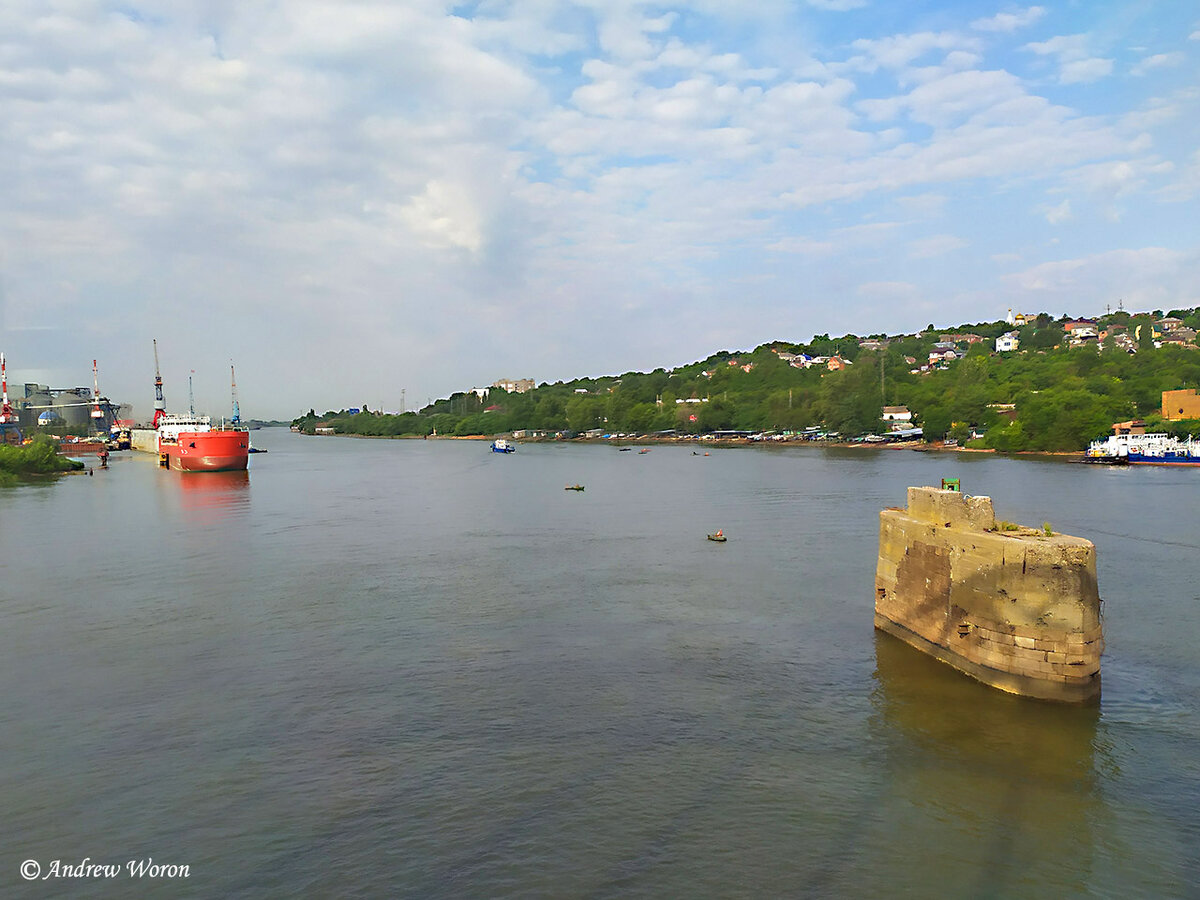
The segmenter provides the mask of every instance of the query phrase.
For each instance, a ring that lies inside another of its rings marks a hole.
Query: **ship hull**
[[[176,443],[160,443],[160,453],[165,454],[169,468],[177,471],[194,472],[211,472],[245,470],[248,464],[249,442],[248,432],[241,431],[213,430],[204,432],[180,432]]]
[[[1182,455],[1178,456],[1144,456],[1136,454],[1130,454],[1126,460],[1129,464],[1140,465],[1160,465],[1183,466],[1200,466],[1200,457]]]

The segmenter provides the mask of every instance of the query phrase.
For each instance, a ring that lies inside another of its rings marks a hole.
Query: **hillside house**
[[[1155,328],[1158,334],[1168,334],[1173,332],[1182,327],[1183,323],[1180,319],[1173,317],[1165,317],[1154,323]]]
[[[1013,331],[1000,336],[996,339],[995,346],[996,352],[1009,352],[1016,351],[1019,347],[1019,339],[1017,331]]]
[[[939,342],[934,345],[929,354],[929,365],[935,365],[941,362],[948,362],[958,358],[958,351],[956,345],[951,342]]]
[[[897,431],[911,428],[912,418],[912,412],[905,406],[900,406],[884,406],[881,411],[881,420],[886,423],[889,423],[891,431]]]
[[[1159,342],[1160,345],[1172,345],[1188,347],[1194,346],[1196,332],[1190,328],[1184,327],[1180,327],[1168,333],[1163,334]]]

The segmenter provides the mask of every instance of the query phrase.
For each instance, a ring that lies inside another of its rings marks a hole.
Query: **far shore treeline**
[[[1056,320],[1044,312],[1019,328],[1002,321],[935,330],[932,326],[915,335],[818,336],[808,343],[772,342],[746,352],[721,351],[701,361],[675,368],[543,384],[519,394],[492,387],[483,399],[471,390],[435,402],[419,411],[393,415],[367,411],[310,411],[292,424],[307,433],[329,428],[335,433],[371,436],[490,435],[522,430],[583,434],[593,429],[639,435],[673,431],[688,436],[727,430],[790,432],[816,427],[848,438],[882,432],[881,415],[884,406],[906,406],[928,441],[977,438],[970,445],[1002,451],[1082,449],[1091,440],[1110,434],[1112,423],[1142,417],[1149,428],[1182,435],[1200,431],[1200,421],[1163,422],[1160,415],[1163,390],[1200,387],[1200,352],[1194,344],[1156,346],[1151,326],[1163,317],[1162,311],[1135,315],[1121,310],[1098,319],[1095,331],[1109,335],[1077,347],[1067,345],[1066,315]],[[850,364],[836,372],[821,364],[803,368],[792,364],[791,355],[838,357]],[[960,355],[926,371],[931,351],[952,341]],[[1169,311],[1184,327],[1200,332],[1200,309]],[[1016,331],[1020,342],[1017,351],[996,353],[995,338]]]

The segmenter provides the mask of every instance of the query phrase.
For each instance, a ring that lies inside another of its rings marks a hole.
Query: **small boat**
[[[718,532],[706,535],[709,541],[720,542],[724,542],[728,539],[723,535],[723,530],[718,530]]]
[[[502,453],[511,453],[516,451],[516,447],[510,442],[504,439],[497,439],[492,442],[491,449],[493,452]]]
[[[586,487],[580,484],[576,484],[574,485],[567,485],[564,490],[580,491],[584,491]]]
[[[619,447],[619,452],[628,452],[632,451],[633,447],[621,447],[620,449]]]
[[[640,454],[645,454],[650,452],[651,448],[642,448],[638,451],[639,453]]]

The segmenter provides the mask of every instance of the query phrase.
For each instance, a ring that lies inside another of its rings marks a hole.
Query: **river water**
[[[149,454],[116,454],[108,471],[0,490],[0,896],[689,897],[1186,897],[1200,892],[1200,470],[1118,469],[974,455],[804,448],[710,449],[658,446],[646,454],[593,445],[523,445],[515,455],[490,454],[484,442],[317,439],[268,428],[248,473],[185,474],[159,470]],[[966,492],[993,496],[998,517],[1084,536],[1096,542],[1107,642],[1099,707],[1055,706],[996,693],[872,629],[879,509],[904,504],[907,485],[934,484],[958,476]],[[123,867],[115,878],[43,877],[84,860]],[[188,877],[131,877],[127,862],[187,866]],[[22,880],[25,860],[36,862],[41,880]],[[726,545],[703,539],[721,527]]]

